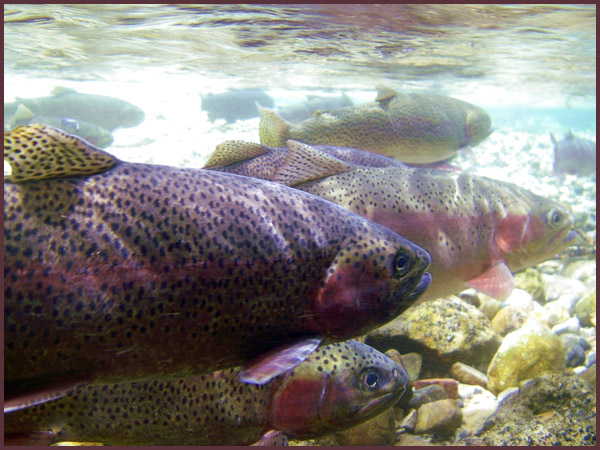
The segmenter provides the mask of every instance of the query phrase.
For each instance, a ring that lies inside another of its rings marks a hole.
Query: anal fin
[[[322,341],[322,337],[313,337],[304,339],[280,346],[269,352],[259,357],[245,365],[243,371],[239,373],[238,378],[240,381],[252,384],[263,385],[275,377],[282,374],[295,367],[305,360],[310,354],[316,350]]]

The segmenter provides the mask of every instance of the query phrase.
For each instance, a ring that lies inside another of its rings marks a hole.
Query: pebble
[[[514,288],[510,296],[504,301],[507,305],[515,307],[525,312],[533,311],[534,307],[534,301],[530,293],[518,288]]]
[[[334,433],[335,442],[341,446],[380,446],[391,445],[395,443],[396,437],[395,418],[393,408],[391,408],[378,415],[358,425],[343,431]]]
[[[533,268],[528,268],[524,271],[514,274],[514,279],[515,287],[523,290],[529,293],[534,300],[542,302],[545,302],[545,296],[542,278],[539,272]]]
[[[457,400],[451,399],[444,399],[422,405],[418,410],[417,422],[415,428],[415,434],[424,434],[431,433],[445,435],[451,433],[459,427],[463,418],[461,409]]]
[[[503,303],[498,300],[488,296],[484,294],[479,294],[480,302],[479,310],[484,313],[485,316],[490,320],[494,319],[493,318],[503,306]]]
[[[415,425],[416,427],[417,417],[417,413],[416,409],[410,409],[410,410],[406,416],[402,419],[397,428],[400,428],[410,432],[414,431]]]
[[[413,385],[415,390],[419,390],[427,386],[438,385],[442,387],[445,391],[447,395],[447,398],[454,399],[458,399],[458,382],[451,378],[439,378],[435,379],[423,379],[415,381]]]
[[[528,314],[518,306],[508,305],[498,311],[498,312],[491,321],[491,324],[494,329],[499,335],[503,336],[521,327],[528,318]]]
[[[436,445],[427,440],[420,437],[409,434],[402,434],[399,438],[395,445],[396,446],[404,446],[408,447],[419,446],[436,446]]]
[[[570,305],[569,310],[573,307],[577,301],[585,292],[585,286],[581,281],[564,277],[559,275],[549,275],[543,274],[542,277],[544,284],[544,290],[546,294],[546,301],[559,301],[565,305]]]
[[[596,291],[595,287],[592,291],[585,295],[576,303],[575,308],[575,313],[577,317],[581,322],[582,325],[587,326],[596,325]]]
[[[408,375],[411,382],[418,380],[421,370],[423,359],[421,355],[413,352],[402,355],[402,360],[401,364],[405,369]]]
[[[486,420],[496,409],[498,405],[498,401],[492,393],[478,386],[459,384],[459,397],[463,404],[462,410],[463,418],[461,429],[466,431],[471,435],[475,435],[481,431]]]
[[[551,302],[546,304],[544,309],[547,311],[548,315],[546,322],[549,327],[552,327],[556,325],[569,319],[570,315],[568,309],[562,305],[555,302]]]
[[[521,381],[538,376],[547,371],[560,371],[566,369],[566,356],[561,340],[545,327],[531,318],[519,329],[507,335],[490,363],[487,374],[489,380],[488,389],[493,393],[497,394],[510,387],[518,386]]]
[[[445,389],[441,386],[437,384],[433,384],[419,389],[414,389],[412,397],[408,403],[408,407],[411,408],[417,409],[424,404],[444,399],[448,399],[448,395]]]
[[[472,367],[467,365],[460,362],[457,362],[452,365],[450,373],[456,379],[461,383],[468,385],[477,385],[485,388],[488,382],[488,378],[485,374],[478,370]],[[460,390],[460,383],[459,388]]]
[[[552,332],[557,335],[565,333],[578,334],[581,326],[578,317],[571,317],[571,318],[552,327]]]
[[[578,260],[568,263],[562,272],[562,275],[569,278],[577,279],[584,282],[590,278],[595,277],[596,273],[596,261],[592,260]]]
[[[576,367],[582,365],[585,361],[586,356],[585,354],[591,347],[585,338],[575,334],[567,333],[559,335],[564,347],[566,355],[566,363],[567,367]]]

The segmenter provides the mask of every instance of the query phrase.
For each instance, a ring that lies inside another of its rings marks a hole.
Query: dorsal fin
[[[270,151],[272,149],[265,145],[235,140],[227,140],[216,146],[215,150],[204,167],[206,169],[210,169],[228,166],[229,165],[240,162],[262,155]]]
[[[10,175],[5,176],[5,180],[12,182],[19,182],[84,175],[90,175],[103,172],[113,167],[119,160],[110,154],[91,145],[79,138],[65,133],[55,128],[39,124],[18,127],[14,131],[4,132],[4,159],[10,164],[12,171]]]
[[[52,97],[53,96],[58,96],[70,93],[77,93],[74,89],[66,87],[60,86],[55,86],[51,92]]]
[[[285,185],[292,186],[305,182],[321,178],[335,174],[352,170],[355,166],[325,153],[315,148],[303,143],[289,139],[287,143],[289,151],[282,165],[276,170],[272,180]]]
[[[258,107],[260,115],[259,130],[260,142],[271,147],[281,147],[285,145],[290,126],[291,125],[272,110],[267,108]]]
[[[17,127],[17,126],[26,124],[35,116],[33,112],[28,108],[22,104],[19,104],[15,113],[7,126],[7,130],[11,130]]]
[[[376,86],[377,92],[377,96],[375,100],[378,102],[382,102],[390,99],[397,95],[397,91],[387,86],[380,84]]]

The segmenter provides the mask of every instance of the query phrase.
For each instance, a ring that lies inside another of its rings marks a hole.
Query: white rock
[[[579,298],[585,293],[585,285],[579,280],[567,278],[562,276],[542,274],[542,278],[544,285],[544,290],[547,301],[551,301],[556,300],[563,296],[567,296]]]
[[[505,301],[506,304],[519,308],[525,312],[529,312],[534,310],[534,301],[531,295],[527,292],[521,289],[515,288],[510,295]]]
[[[555,302],[551,302],[545,305],[545,309],[548,313],[548,317],[546,322],[549,327],[552,327],[569,319],[570,315],[568,310],[564,305]]]
[[[573,317],[569,319],[552,327],[552,332],[557,335],[565,333],[570,333],[578,335],[581,327],[579,319],[577,317]]]
[[[458,385],[459,397],[463,405],[462,409],[463,417],[461,428],[467,431],[472,436],[481,430],[485,421],[497,408],[498,402],[495,396],[490,392],[479,386],[460,384]]]

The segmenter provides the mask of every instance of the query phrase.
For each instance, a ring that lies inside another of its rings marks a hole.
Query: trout
[[[294,125],[288,123],[271,110],[262,107],[259,128],[261,143],[273,147],[284,146],[288,139],[301,141],[308,144],[342,146],[366,150],[393,157],[405,163],[424,164],[445,160],[455,156],[459,148],[478,145],[491,133],[491,120],[488,114],[479,107],[454,98],[432,94],[404,94],[379,85],[376,101],[325,112],[318,112],[311,118]]]
[[[145,118],[144,112],[138,107],[126,101],[113,97],[79,93],[73,89],[57,86],[52,91],[50,96],[26,99],[17,97],[16,102],[4,103],[4,122],[7,123],[21,104],[37,116],[54,117],[65,117],[85,121],[110,131],[123,127],[133,127],[140,124]]]
[[[229,140],[219,145],[205,168],[273,180],[322,197],[387,227],[425,248],[432,257],[431,273],[433,281],[421,301],[458,293],[469,286],[500,300],[509,297],[513,287],[512,273],[552,257],[573,243],[578,238],[572,214],[555,202],[512,184],[462,172],[440,169],[410,168],[399,163],[386,166],[387,158],[379,157],[379,167],[359,166],[348,161],[373,160],[374,156],[362,157],[363,151],[347,149],[332,151],[327,147],[316,148],[290,139],[287,148],[271,148],[262,145]]]
[[[33,124],[39,124],[48,125],[61,130],[67,133],[81,137],[89,143],[97,147],[102,148],[108,147],[112,143],[114,139],[111,133],[107,130],[103,128],[84,121],[70,118],[60,117],[35,116],[27,107],[19,105],[15,114],[8,123],[5,123],[5,131],[9,131],[19,126]]]
[[[5,412],[64,395],[76,386],[89,383],[131,381],[192,376],[246,364],[242,380],[260,384],[302,362],[318,345],[347,340],[391,321],[419,298],[430,282],[428,253],[423,249],[386,228],[321,198],[276,183],[212,171],[123,162],[77,138],[43,125],[24,126],[4,134],[5,157],[13,169],[4,186],[4,264],[5,270],[4,327]]]
[[[557,141],[553,134],[549,134],[554,147],[554,157],[553,170],[554,174],[559,175],[567,174],[585,176],[596,174],[596,143],[590,140],[576,137],[569,131],[561,141]]]
[[[238,382],[239,367],[179,380],[157,380],[106,385],[90,385],[79,388],[66,397],[44,404],[6,414],[4,419],[5,443],[36,444],[64,441],[99,442],[110,445],[250,445],[270,431],[279,431],[288,438],[310,439],[355,426],[393,406],[406,390],[409,379],[404,369],[388,357],[367,345],[351,341],[321,347],[295,368],[261,386]]]

